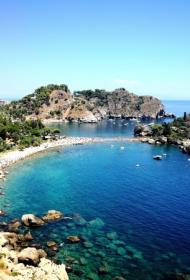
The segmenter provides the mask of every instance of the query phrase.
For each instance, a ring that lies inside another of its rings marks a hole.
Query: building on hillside
[[[6,105],[10,103],[9,102],[5,100],[0,99],[0,106]]]

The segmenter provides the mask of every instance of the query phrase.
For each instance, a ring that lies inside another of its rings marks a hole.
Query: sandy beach
[[[107,138],[97,137],[93,138],[85,137],[67,137],[65,138],[61,138],[57,140],[49,140],[36,147],[30,147],[23,150],[19,150],[19,149],[9,151],[2,153],[0,153],[0,179],[4,179],[5,178],[7,173],[6,169],[11,165],[32,155],[49,149],[58,147],[62,146],[77,145],[88,144],[92,143],[119,142],[138,142],[143,140],[138,138],[119,137]]]

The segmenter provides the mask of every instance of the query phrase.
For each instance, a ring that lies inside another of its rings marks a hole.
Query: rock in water
[[[53,210],[49,210],[47,214],[41,218],[45,221],[48,221],[57,220],[61,218],[62,216],[63,218],[63,213],[59,211]]]
[[[77,243],[80,242],[80,238],[77,236],[69,236],[68,235],[67,240],[73,243]]]
[[[153,157],[153,159],[158,160],[162,160],[162,156],[161,155],[157,155]]]
[[[146,125],[139,125],[135,126],[134,130],[134,134],[135,136],[139,136],[144,137],[153,135],[152,134],[152,130],[150,126]]]
[[[45,222],[41,219],[32,214],[27,214],[23,215],[21,219],[24,225],[29,226],[29,227],[32,226],[42,226],[44,223]]]

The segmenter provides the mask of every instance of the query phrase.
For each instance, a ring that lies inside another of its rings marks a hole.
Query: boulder
[[[80,242],[80,238],[77,236],[68,236],[67,239],[69,241],[72,243],[76,243]]]
[[[63,217],[63,213],[59,211],[53,210],[49,210],[47,214],[41,218],[45,221],[50,221],[57,220]]]
[[[155,140],[150,138],[148,141],[149,144],[155,144]]]
[[[22,224],[18,221],[17,221],[13,223],[11,223],[9,224],[8,229],[10,231],[17,232],[19,228],[21,225]]]
[[[31,233],[29,232],[27,233],[26,233],[24,237],[25,241],[29,241],[33,240],[33,237]]]
[[[144,137],[153,135],[152,134],[152,130],[150,126],[146,125],[139,125],[135,126],[134,130],[134,134],[135,136],[139,136]]]
[[[44,223],[45,222],[41,219],[32,214],[26,214],[24,215],[23,215],[21,219],[24,225],[29,227],[32,226],[42,226]]]
[[[160,136],[158,139],[158,141],[162,144],[166,144],[168,140],[167,137],[163,136]]]
[[[22,251],[18,253],[18,261],[27,264],[37,265],[42,257],[45,257],[46,255],[45,251],[41,250],[42,249],[37,250],[36,248],[28,247],[22,250]]]

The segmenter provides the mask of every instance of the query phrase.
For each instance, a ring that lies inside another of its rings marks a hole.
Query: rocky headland
[[[121,88],[117,89],[111,92],[103,90],[87,90],[71,93],[66,85],[48,85],[36,89],[34,93],[26,96],[18,101],[11,102],[6,108],[14,119],[20,118],[33,119],[39,119],[45,122],[60,121],[80,122],[95,123],[106,118],[132,118],[153,119],[165,116],[164,107],[160,100],[152,96],[139,96],[126,90],[127,89]]]
[[[185,153],[190,154],[190,116],[185,113],[183,118],[178,118],[173,121],[169,123],[157,124],[152,124],[148,125],[144,124],[140,124],[135,127],[134,132],[135,137],[137,137],[142,138],[143,136],[142,142],[146,142],[150,144],[158,144],[156,145],[165,144],[171,144],[177,146]]]

